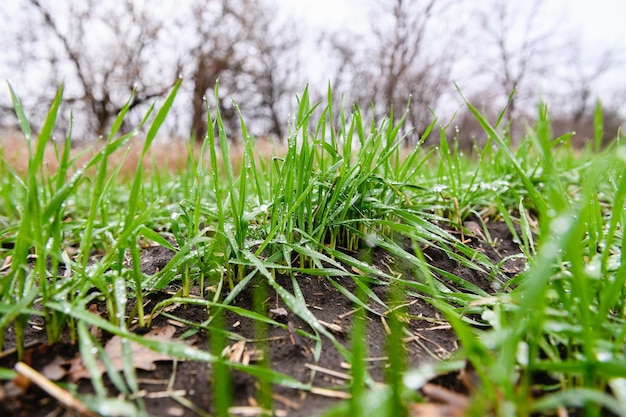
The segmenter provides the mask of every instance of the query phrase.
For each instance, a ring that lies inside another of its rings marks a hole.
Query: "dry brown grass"
[[[200,154],[200,145],[194,144],[188,148],[185,142],[177,140],[168,142],[162,141],[154,143],[143,160],[144,171],[148,176],[156,170],[160,173],[176,174],[186,169],[190,149],[195,158]],[[17,134],[0,135],[0,157],[20,175],[26,175],[28,168],[28,148],[25,140]],[[113,169],[121,164],[120,173],[121,178],[130,178],[135,172],[143,147],[143,141],[139,139],[134,139],[119,149],[109,158],[109,169]],[[95,143],[90,145],[80,146],[70,149],[71,158],[76,158],[76,162],[70,172],[71,173],[82,166],[103,147],[104,143]],[[261,159],[267,159],[272,156],[284,154],[284,146],[262,139],[257,142],[256,146],[257,154],[254,158]],[[46,147],[44,158],[44,173],[53,174],[58,168],[58,160],[56,148],[51,144]],[[229,148],[233,169],[238,173],[243,155],[243,147],[235,143]],[[208,154],[204,158],[204,163],[209,169],[210,165]],[[58,153],[62,152],[62,145],[58,145]],[[95,169],[87,173],[88,174],[95,174]]]

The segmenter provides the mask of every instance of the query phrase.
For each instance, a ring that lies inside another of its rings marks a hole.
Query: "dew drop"
[[[377,246],[378,238],[376,234],[374,233],[370,233],[365,236],[364,242],[368,247],[372,248]]]
[[[550,225],[550,229],[553,235],[558,236],[565,234],[570,228],[572,223],[572,219],[568,216],[562,216],[557,217],[552,221]]]
[[[403,378],[405,386],[411,389],[416,390],[421,388],[434,377],[438,374],[437,373],[433,365],[429,364],[419,367],[419,369],[413,370],[406,373]]]
[[[193,357],[197,354],[197,350],[196,349],[189,347],[187,347],[183,349],[183,353],[184,355],[189,357]]]
[[[516,358],[518,363],[523,366],[527,366],[529,362],[529,348],[527,343],[522,341],[518,343],[516,353]]]
[[[487,309],[482,312],[481,317],[484,320],[488,322],[491,326],[495,328],[499,328],[499,321],[497,316],[495,312],[491,310]]]
[[[595,259],[588,263],[585,267],[585,273],[589,278],[596,279],[600,279],[601,277],[601,265]]]

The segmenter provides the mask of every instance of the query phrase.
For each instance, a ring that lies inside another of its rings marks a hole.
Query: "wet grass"
[[[625,262],[621,253],[626,192],[626,149],[619,140],[601,150],[601,110],[596,114],[597,140],[584,150],[571,149],[568,136],[552,138],[547,108],[539,106],[537,122],[515,150],[498,119],[492,124],[467,102],[488,137],[487,145],[467,156],[456,143],[435,120],[409,150],[401,133],[403,120],[394,116],[368,123],[357,105],[349,114],[334,108],[331,90],[325,103],[311,103],[307,90],[300,96],[284,152],[262,157],[241,118],[242,151],[234,156],[218,108],[210,111],[208,135],[201,150],[190,149],[185,164],[175,172],[159,171],[156,159],[149,174],[144,162],[178,90],[178,83],[160,106],[151,108],[133,132],[119,133],[132,97],[117,118],[104,144],[85,159],[74,158],[68,146],[55,147],[53,170],[44,163],[62,97],[60,88],[39,134],[33,134],[16,93],[11,94],[28,153],[26,171],[17,170],[6,155],[0,158],[1,225],[0,334],[13,325],[20,356],[29,316],[42,316],[49,344],[59,341],[66,331],[86,358],[94,355],[106,365],[111,360],[88,329],[93,326],[173,357],[213,363],[215,415],[229,415],[230,372],[245,371],[259,380],[261,408],[270,410],[273,384],[307,390],[315,388],[269,368],[267,360],[253,366],[232,362],[220,355],[228,341],[222,318],[227,310],[255,320],[257,339],[262,341],[268,325],[285,326],[268,318],[262,302],[270,290],[277,294],[292,313],[310,326],[302,335],[315,341],[316,360],[325,343],[332,343],[350,365],[351,383],[345,390],[352,397],[326,415],[407,415],[412,406],[426,400],[418,391],[427,380],[414,376],[470,367],[478,378],[466,412],[470,415],[531,415],[565,406],[582,407],[585,415],[626,414]],[[434,305],[452,326],[462,346],[453,357],[434,368],[406,369],[403,345],[404,302],[416,295]],[[172,303],[206,306],[211,315],[198,328],[209,329],[210,345],[201,350],[176,341],[158,342],[129,331],[129,323],[149,327],[151,317]],[[356,309],[349,350],[317,319],[298,290],[299,273],[322,277],[353,302]],[[94,411],[146,413],[138,389],[130,343],[123,344],[123,372],[108,365],[106,374],[123,395],[122,399],[107,397],[95,360],[87,362],[95,394],[81,397]],[[510,281],[501,266],[467,245],[462,236],[473,233],[463,225],[468,218],[479,224],[490,242],[486,221],[505,221],[527,260],[527,269]],[[383,385],[374,383],[365,365],[364,322],[371,302],[384,306],[390,335],[385,345],[389,361]],[[496,290],[491,294],[453,274],[434,268],[421,251],[434,246],[463,266],[488,273]],[[142,246],[156,243],[177,252],[170,262],[154,275],[143,274],[139,267]],[[376,246],[405,261],[406,274],[393,275],[380,270],[358,249]],[[131,176],[123,174],[120,154],[141,129],[147,131],[137,163]],[[143,298],[167,286],[179,291],[149,312],[143,310]],[[234,301],[252,282],[264,283],[255,287],[255,309],[238,311]],[[87,309],[94,299],[106,304],[108,315],[103,319]],[[337,276],[352,277],[357,289],[355,295],[332,279]],[[381,301],[370,288],[388,285],[390,298]],[[541,372],[555,381],[549,386],[538,386],[534,377]],[[439,136],[439,147],[423,147],[425,139]],[[291,278],[291,291],[279,284],[277,275]],[[15,378],[15,370],[2,369],[1,378]],[[129,317],[127,305],[131,299],[135,307]],[[190,289],[200,287],[199,297]]]

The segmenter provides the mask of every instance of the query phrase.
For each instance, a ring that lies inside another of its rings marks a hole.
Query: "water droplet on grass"
[[[516,357],[517,361],[520,365],[527,366],[529,362],[529,353],[528,355],[529,348],[527,343],[522,341],[518,343],[516,353]]]
[[[366,245],[371,248],[375,247],[377,246],[378,238],[376,234],[374,233],[370,233],[365,236],[364,241],[365,245]]]
[[[559,236],[566,233],[572,225],[572,219],[570,216],[566,216],[562,215],[562,216],[557,217],[551,222],[550,227],[551,232],[555,236]]]
[[[434,377],[438,374],[437,373],[434,368],[431,364],[428,364],[421,366],[416,370],[412,370],[406,373],[403,378],[405,386],[410,389],[416,390],[421,388]]]
[[[600,279],[601,277],[601,260],[596,255],[589,263],[585,265],[585,273],[589,278],[596,279]]]

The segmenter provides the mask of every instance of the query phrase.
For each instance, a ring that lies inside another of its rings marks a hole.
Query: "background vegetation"
[[[48,0],[24,0],[3,3],[0,9],[8,24],[0,28],[0,45],[4,52],[0,58],[2,73],[23,95],[25,111],[41,121],[53,90],[65,79],[65,100],[61,108],[59,125],[68,126],[70,106],[74,111],[74,142],[103,139],[134,86],[138,89],[122,130],[130,130],[155,98],[163,98],[180,74],[184,79],[170,118],[161,132],[163,136],[202,141],[206,133],[206,109],[202,98],[208,97],[210,107],[220,106],[225,127],[238,141],[238,115],[230,100],[238,102],[252,135],[285,139],[296,96],[307,82],[313,99],[324,98],[328,82],[333,88],[336,108],[358,102],[366,108],[373,102],[377,117],[404,111],[411,100],[403,129],[423,132],[434,118],[431,109],[441,118],[448,120],[455,111],[460,111],[450,128],[459,127],[461,146],[470,147],[473,136],[483,143],[486,137],[462,104],[452,82],[456,79],[465,93],[493,122],[507,102],[511,90],[519,87],[504,116],[516,138],[524,134],[524,119],[532,123],[539,98],[549,104],[556,132],[578,131],[575,143],[594,136],[590,127],[596,99],[603,99],[606,131],[614,135],[624,116],[624,86],[617,86],[598,97],[598,85],[623,70],[624,56],[610,41],[589,45],[574,27],[564,26],[571,8],[569,2],[557,0],[518,4],[503,0],[484,2],[419,0],[392,0],[359,2],[346,28],[314,28],[283,12],[286,5],[269,0],[199,0],[161,3],[157,8],[149,1],[100,2],[94,1],[56,3]],[[5,128],[15,128],[10,97],[4,93],[0,98],[0,122]],[[219,98],[209,92],[219,77],[221,86]]]

